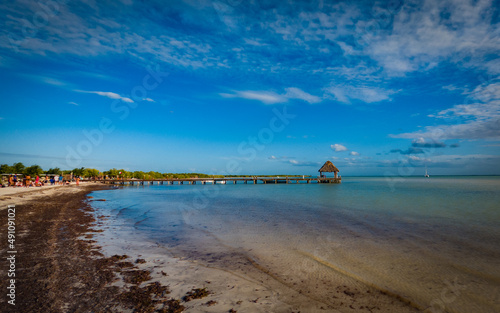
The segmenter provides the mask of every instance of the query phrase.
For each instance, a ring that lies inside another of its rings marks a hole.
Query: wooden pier
[[[298,177],[292,176],[290,177],[234,177],[212,178],[198,178],[168,179],[130,179],[126,178],[120,179],[109,179],[101,180],[99,181],[106,184],[121,185],[182,185],[186,184],[193,185],[199,184],[203,185],[210,184],[214,185],[225,184],[234,184],[232,185],[241,184],[320,184],[341,183],[341,177]]]

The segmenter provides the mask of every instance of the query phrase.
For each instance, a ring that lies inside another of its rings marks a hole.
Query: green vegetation
[[[171,179],[200,178],[212,178],[235,177],[251,177],[255,176],[262,177],[286,177],[303,176],[301,175],[219,175],[211,175],[200,173],[163,173],[152,171],[147,172],[139,171],[127,171],[124,169],[118,169],[114,168],[107,171],[102,172],[96,169],[83,167],[70,170],[62,170],[59,168],[51,168],[45,172],[39,165],[34,165],[27,167],[22,163],[18,162],[10,166],[7,164],[0,164],[0,174],[18,174],[29,175],[34,178],[37,175],[49,174],[64,175],[71,174],[86,178],[107,176],[111,178],[116,178],[157,179]]]
[[[118,169],[114,168],[107,171],[102,172],[96,169],[83,167],[70,170],[62,170],[59,168],[51,168],[45,171],[37,164],[27,167],[23,163],[19,162],[12,165],[4,164],[0,164],[0,174],[18,174],[29,175],[33,177],[37,175],[49,174],[64,175],[72,173],[75,176],[86,177],[86,178],[102,176],[126,178],[147,179],[156,179],[175,178],[179,179],[188,178],[220,178],[225,176],[219,175],[210,175],[199,173],[163,173],[152,171],[147,172],[139,171],[127,171],[123,169]]]

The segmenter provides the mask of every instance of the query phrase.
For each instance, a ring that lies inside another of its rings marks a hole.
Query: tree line
[[[83,167],[70,170],[62,170],[59,168],[51,168],[45,171],[38,165],[33,165],[26,167],[22,162],[17,162],[12,165],[4,164],[0,164],[0,174],[17,174],[28,175],[35,178],[37,175],[50,174],[62,175],[73,174],[76,178],[76,176],[88,178],[93,177],[102,177],[107,176],[111,178],[117,177],[122,178],[151,179],[159,179],[176,178],[180,179],[187,178],[213,178],[213,177],[217,178],[224,177],[221,175],[210,175],[199,173],[162,173],[154,171],[145,172],[141,171],[127,171],[123,169],[118,169],[114,168],[107,171],[100,171],[96,169]]]

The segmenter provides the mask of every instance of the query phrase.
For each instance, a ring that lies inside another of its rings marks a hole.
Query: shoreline
[[[152,280],[149,271],[140,269],[142,260],[132,260],[130,256],[122,255],[104,256],[93,237],[103,231],[94,215],[87,196],[90,192],[110,188],[105,186],[92,184],[81,186],[63,186],[66,188],[54,188],[50,193],[36,192],[25,198],[24,192],[0,198],[1,208],[6,209],[8,205],[15,205],[16,234],[15,241],[16,254],[15,259],[14,277],[8,278],[7,269],[9,265],[6,260],[8,245],[6,235],[0,243],[0,250],[4,261],[0,273],[2,290],[7,290],[10,279],[14,279],[15,292],[14,305],[8,303],[10,299],[4,292],[0,298],[2,312],[142,312],[164,312],[183,312],[183,300],[170,297],[169,287]],[[189,299],[204,298],[206,290],[193,287]],[[7,226],[7,210],[1,210],[0,221],[1,225]]]
[[[237,254],[224,256],[226,261],[240,258],[242,262],[250,263],[243,266],[253,271],[253,276],[235,268],[225,269],[218,264],[211,266],[203,261],[174,255],[166,247],[143,240],[139,233],[125,233],[131,230],[113,224],[115,220],[90,206],[88,193],[110,188],[99,184],[85,184],[78,186],[59,186],[62,188],[36,189],[29,193],[23,192],[0,197],[1,208],[0,223],[6,225],[7,215],[5,209],[8,204],[16,204],[16,244],[18,252],[16,256],[16,307],[7,304],[8,299],[5,295],[0,298],[0,304],[6,308],[4,312],[64,312],[69,311],[128,312],[239,312],[352,312],[353,306],[336,307],[299,292],[268,272],[253,260],[246,260]],[[379,301],[384,295],[367,293],[361,296],[363,301],[373,304],[361,311],[391,311]],[[6,263],[0,272],[2,279],[1,287],[6,290],[7,278]],[[343,292],[342,296],[354,302],[358,293]],[[0,244],[2,256],[6,255],[7,241],[5,237]],[[408,305],[407,311],[419,311]]]

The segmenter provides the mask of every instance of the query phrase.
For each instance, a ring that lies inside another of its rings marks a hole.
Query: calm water
[[[122,189],[95,192],[93,197],[106,198],[107,202],[92,202],[95,206],[116,219],[120,225],[133,227],[151,240],[165,246],[174,255],[190,258],[232,271],[241,270],[242,260],[247,260],[270,275],[284,282],[293,279],[302,281],[301,290],[307,290],[320,278],[326,281],[351,280],[395,294],[429,312],[500,312],[500,177],[367,178],[343,178],[343,184],[236,185],[199,185],[126,187]]]

